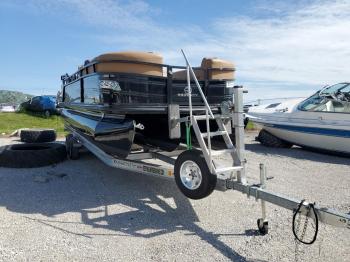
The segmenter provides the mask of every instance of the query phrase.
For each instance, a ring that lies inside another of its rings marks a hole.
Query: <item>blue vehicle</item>
[[[57,114],[58,112],[56,108],[56,97],[54,96],[37,96],[21,104],[22,108],[28,111],[37,112],[43,112],[46,117],[48,117],[53,114]]]

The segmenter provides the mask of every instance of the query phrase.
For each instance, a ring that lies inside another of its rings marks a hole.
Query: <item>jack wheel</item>
[[[175,180],[178,187],[183,194],[187,197],[193,199],[200,199],[204,198],[208,196],[212,193],[215,188],[217,179],[215,175],[211,174],[203,155],[202,152],[195,150],[188,150],[181,153],[176,160],[174,170]]]
[[[257,221],[258,229],[261,234],[264,235],[268,234],[268,221],[265,221],[261,218],[260,217]]]

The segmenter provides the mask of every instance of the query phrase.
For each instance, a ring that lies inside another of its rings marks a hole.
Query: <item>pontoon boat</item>
[[[181,140],[181,136],[171,134],[168,113],[172,105],[180,106],[180,115],[188,115],[188,101],[187,74],[186,67],[163,64],[163,59],[159,54],[143,52],[119,52],[100,55],[90,61],[88,60],[72,75],[62,75],[62,101],[59,105],[62,109],[66,124],[78,131],[110,155],[121,157],[127,156],[133,143],[155,146],[164,150],[170,151],[175,149]],[[230,62],[215,58],[204,58],[200,67],[193,68],[211,109],[215,113],[224,110],[228,111],[232,109],[233,83],[235,66]],[[195,83],[191,81],[193,113],[203,114],[205,107]],[[211,121],[211,125],[216,125],[215,121]]]

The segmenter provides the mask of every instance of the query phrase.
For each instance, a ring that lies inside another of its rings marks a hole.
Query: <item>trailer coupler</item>
[[[294,230],[294,222],[296,215],[303,215],[314,220],[316,225],[320,222],[334,226],[350,229],[350,215],[348,214],[341,213],[335,210],[318,206],[314,203],[308,202],[304,200],[299,200],[280,194],[270,191],[266,189],[266,174],[264,165],[260,163],[260,184],[256,185],[251,185],[247,183],[243,183],[236,180],[225,180],[226,188],[241,192],[249,197],[253,197],[256,201],[260,200],[262,212],[262,216],[257,222],[260,233],[264,234],[268,233],[268,221],[266,217],[266,208],[265,203],[268,202],[277,206],[293,211],[293,232],[297,240],[305,244],[312,244],[316,239],[317,233],[317,225],[316,227],[315,235],[313,241],[309,242],[305,242],[298,238]]]

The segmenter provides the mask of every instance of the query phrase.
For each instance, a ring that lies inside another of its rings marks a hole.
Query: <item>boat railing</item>
[[[81,77],[85,75],[90,74],[89,69],[91,66],[92,68],[92,73],[96,73],[96,65],[100,64],[101,63],[130,63],[142,65],[146,65],[159,66],[165,68],[167,73],[165,77],[169,77],[168,78],[172,76],[173,69],[177,69],[186,70],[188,66],[182,66],[163,64],[155,63],[140,61],[125,60],[121,60],[116,60],[96,61],[92,61],[85,64],[81,67],[80,66],[79,70],[72,74],[71,75],[65,74],[61,76],[61,80],[66,84],[76,80]],[[201,67],[192,67],[193,70],[204,70],[206,71],[206,75],[209,75],[210,70],[217,70],[217,68],[205,68],[205,69]],[[221,71],[231,71],[234,69],[230,68],[220,68]]]

